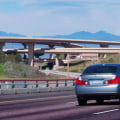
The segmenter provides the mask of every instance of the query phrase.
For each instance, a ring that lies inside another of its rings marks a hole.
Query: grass
[[[7,77],[5,73],[5,68],[4,64],[0,64],[0,78],[7,78]]]
[[[93,64],[106,63],[120,63],[120,54],[115,54],[117,55],[107,55],[107,57],[105,58],[101,58],[97,61],[78,61],[70,62],[70,72],[75,72],[82,73],[84,69],[88,66]],[[60,71],[62,71],[66,72],[67,70],[67,66],[65,66],[65,67],[60,69]]]

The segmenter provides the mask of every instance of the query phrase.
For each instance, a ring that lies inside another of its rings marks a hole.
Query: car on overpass
[[[101,104],[105,101],[104,100],[116,99],[120,99],[120,64],[114,63],[105,63],[103,64],[97,64],[88,66],[83,72],[76,80],[76,85],[75,89],[79,105],[83,105],[87,104],[87,100],[97,100],[95,101],[99,104]]]

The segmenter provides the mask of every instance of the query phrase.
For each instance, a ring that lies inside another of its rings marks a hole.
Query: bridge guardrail
[[[45,88],[52,87],[62,87],[60,86],[64,87],[71,86],[75,86],[75,78],[70,79],[72,78],[68,79],[0,79],[0,89],[5,89],[20,88],[43,88],[47,87]]]

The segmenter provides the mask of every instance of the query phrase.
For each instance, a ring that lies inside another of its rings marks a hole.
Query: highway
[[[69,91],[64,92],[57,92],[43,93],[29,94],[9,95],[1,96],[0,99],[0,120],[120,120],[120,105],[119,100],[118,100],[104,101],[106,102],[102,105],[99,105],[94,101],[93,100],[88,102],[88,105],[82,106],[78,106],[77,100],[74,91]]]

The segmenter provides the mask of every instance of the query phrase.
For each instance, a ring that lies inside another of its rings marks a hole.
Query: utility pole
[[[69,73],[70,69],[69,62],[69,52],[67,55],[67,78],[69,78]]]

